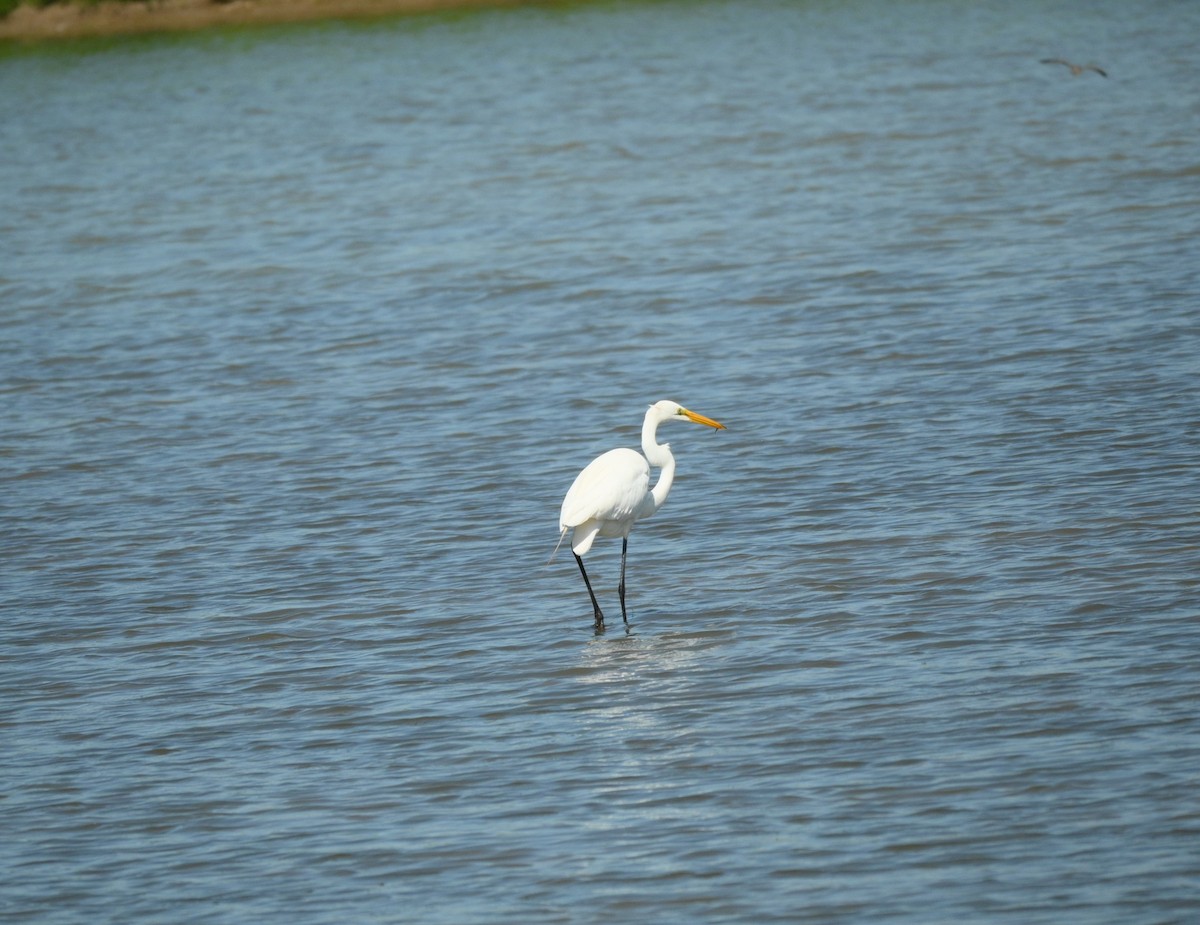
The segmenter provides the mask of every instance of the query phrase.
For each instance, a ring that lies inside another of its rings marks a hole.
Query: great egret
[[[597,536],[623,538],[618,589],[623,619],[628,624],[625,600],[625,571],[628,537],[635,523],[654,514],[664,503],[675,479],[675,460],[668,444],[657,444],[656,434],[659,424],[669,421],[690,421],[717,429],[726,429],[719,422],[693,412],[673,401],[665,400],[650,406],[644,418],[641,437],[644,456],[629,448],[614,449],[599,456],[580,472],[565,497],[560,512],[560,545],[568,530],[573,530],[572,549],[593,605],[596,625],[603,626],[604,618],[582,560]],[[651,465],[661,469],[660,475],[652,490],[649,483]]]
[[[1083,71],[1090,70],[1095,72],[1101,76],[1107,78],[1107,73],[1097,66],[1091,64],[1081,65],[1062,59],[1056,58],[1048,58],[1046,59],[1040,59],[1040,63],[1049,64],[1059,64],[1067,67],[1073,76],[1079,76]]]

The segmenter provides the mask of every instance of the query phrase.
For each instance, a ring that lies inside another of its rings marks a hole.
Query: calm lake
[[[952,0],[614,2],[18,48],[0,54],[0,923],[876,923],[1183,923],[1200,916],[1200,3],[1182,0],[980,3]],[[668,397],[729,427],[664,426],[680,464],[670,501],[629,540],[629,628],[618,617],[619,540],[599,540],[586,562],[610,624],[598,632],[573,558],[555,548],[559,504],[578,470],[607,448],[636,445],[645,406]],[[1078,74],[1046,57],[1100,66]]]

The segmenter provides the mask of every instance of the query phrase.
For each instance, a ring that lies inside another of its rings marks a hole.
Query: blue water
[[[1199,5],[1187,3],[750,2],[585,4],[13,49],[0,56],[0,395],[0,922],[76,922],[838,922],[1185,923],[1200,913],[1200,401]],[[615,445],[635,446],[646,404],[671,397],[729,428],[664,427],[680,466],[669,502],[629,540],[629,628],[615,620],[619,542],[599,541],[587,564],[611,622],[601,633],[571,556],[550,563],[562,495],[588,460]],[[1059,56],[1103,66],[1109,77],[1038,63]]]

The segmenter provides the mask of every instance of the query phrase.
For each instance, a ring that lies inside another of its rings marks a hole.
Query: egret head
[[[683,420],[705,425],[717,429],[725,429],[724,425],[712,419],[691,411],[683,407],[676,402],[669,400],[662,400],[651,406],[648,414],[660,421],[674,421]]]

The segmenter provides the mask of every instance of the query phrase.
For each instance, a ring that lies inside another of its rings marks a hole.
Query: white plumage
[[[590,463],[578,476],[564,500],[560,516],[560,532],[573,528],[572,549],[580,557],[589,551],[596,536],[627,537],[635,521],[650,516],[655,509],[649,490],[650,466],[645,458],[632,449],[619,448],[607,452]]]

